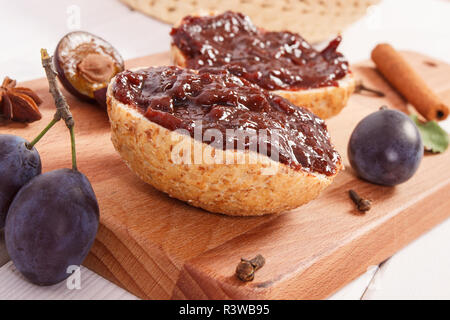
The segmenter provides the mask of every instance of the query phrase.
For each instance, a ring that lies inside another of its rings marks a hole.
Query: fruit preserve
[[[136,71],[125,71],[117,75],[112,85],[112,94],[120,102],[133,106],[149,120],[171,130],[183,129],[196,139],[222,149],[240,149],[252,150],[268,156],[295,169],[332,175],[336,172],[341,160],[339,155],[330,142],[329,135],[324,121],[305,109],[294,106],[286,100],[240,78],[223,69],[213,68],[204,68],[197,72],[192,70],[175,67],[152,67]],[[223,138],[218,140],[208,139],[211,128]],[[201,135],[196,135],[200,131]]]
[[[345,76],[348,72],[348,63],[341,53],[336,50],[342,38],[335,38],[323,51],[317,51],[299,35],[289,32],[274,32],[264,31],[254,26],[247,16],[229,11],[220,15],[196,17],[189,16],[184,18],[179,27],[173,28],[171,32],[173,43],[181,52],[186,60],[186,67],[196,69],[207,67],[225,66],[230,72],[262,87],[269,90],[294,90],[338,85],[337,81]]]

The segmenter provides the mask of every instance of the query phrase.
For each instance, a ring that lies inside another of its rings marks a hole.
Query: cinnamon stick
[[[373,50],[371,56],[377,68],[395,89],[399,91],[415,108],[418,112],[428,120],[444,120],[449,115],[449,108],[442,101],[427,85],[424,81],[404,59],[390,44],[378,44]]]

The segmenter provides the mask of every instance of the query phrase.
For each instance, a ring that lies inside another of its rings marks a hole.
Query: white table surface
[[[16,0],[12,1],[0,0],[0,32],[2,43],[0,54],[0,79],[7,75],[22,81],[44,76],[40,63],[39,49],[43,47],[53,50],[59,38],[71,30],[81,29],[100,35],[113,44],[126,59],[169,50],[169,26],[130,10],[116,0],[44,0],[38,1]],[[367,15],[343,32],[343,42],[340,49],[352,63],[369,58],[371,49],[379,42],[389,42],[397,48],[413,50],[427,54],[450,63],[450,1],[440,0],[384,0],[380,4],[369,9]],[[397,253],[381,266],[373,266],[364,274],[333,295],[330,299],[450,299],[450,220],[447,220]],[[11,261],[0,267],[0,299],[136,299],[132,295],[83,267],[81,271],[81,290],[68,290],[65,283],[50,287],[42,288],[30,285],[15,269]],[[0,239],[0,263],[5,260],[4,244]],[[442,123],[445,129],[450,130],[450,120]]]

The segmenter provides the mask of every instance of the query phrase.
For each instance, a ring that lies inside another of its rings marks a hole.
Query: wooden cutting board
[[[362,78],[367,86],[378,88],[387,94],[385,98],[355,94],[341,114],[328,121],[331,137],[344,159],[346,170],[338,175],[334,183],[316,200],[291,212],[273,216],[238,218],[208,213],[171,198],[140,181],[123,163],[110,142],[109,125],[105,111],[66,95],[75,117],[79,167],[89,178],[97,195],[101,210],[101,223],[97,238],[85,265],[141,298],[158,299],[305,299],[325,298],[364,272],[372,265],[378,264],[420,235],[450,216],[450,152],[438,155],[426,155],[416,175],[409,181],[396,187],[381,187],[357,179],[349,165],[346,155],[347,142],[354,127],[365,115],[375,111],[383,104],[405,110],[409,107],[376,72],[371,62],[357,64],[352,68],[358,78]],[[37,146],[42,158],[44,171],[70,166],[70,146],[69,135],[63,123],[59,123]],[[450,103],[450,65],[413,52],[405,52],[404,56],[447,103]],[[0,124],[0,132],[16,134],[31,140],[51,119],[54,109],[45,78],[22,84],[34,89],[44,100],[42,106],[43,120],[29,125],[16,123]],[[234,277],[235,268],[241,257],[251,258],[260,253],[266,258],[266,265],[258,271],[253,282],[243,283]],[[373,200],[373,209],[364,215],[358,213],[346,194],[350,188]],[[136,59],[128,62],[128,67],[168,64],[168,53]]]

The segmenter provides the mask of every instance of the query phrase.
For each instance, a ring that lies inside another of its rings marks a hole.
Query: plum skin
[[[0,139],[0,222],[0,229],[4,228],[7,213],[10,205],[19,189],[34,177],[40,174],[42,169],[40,156],[37,150],[33,147],[31,150],[26,147],[27,141],[19,136],[0,134]]]
[[[61,169],[42,174],[34,178],[19,191],[11,204],[6,221],[5,232],[6,248],[17,269],[31,282],[38,285],[52,285],[60,282],[68,277],[67,268],[72,265],[79,266],[85,259],[94,241],[99,226],[99,209],[96,197],[89,181],[82,173],[69,169]]]
[[[392,186],[405,182],[412,177],[417,170],[423,157],[424,149],[422,140],[419,132],[413,121],[402,112],[388,109],[389,110],[380,110],[369,115],[359,122],[351,136],[348,146],[348,155],[351,165],[355,170],[359,177],[370,182],[381,185]]]

